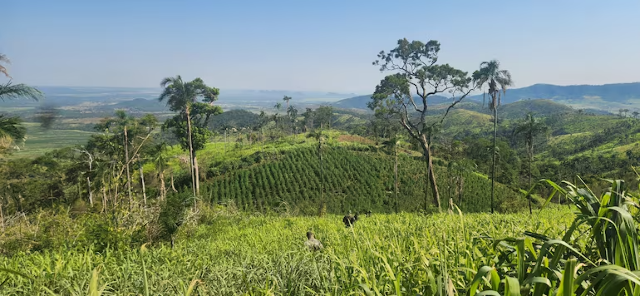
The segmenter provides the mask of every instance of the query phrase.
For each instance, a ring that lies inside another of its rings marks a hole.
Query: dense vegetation
[[[498,215],[480,214],[419,216],[411,214],[375,215],[362,218],[353,229],[345,229],[340,216],[330,215],[322,218],[312,217],[277,217],[233,214],[226,210],[212,210],[201,209],[180,232],[174,250],[166,246],[112,249],[99,253],[96,246],[89,249],[71,249],[67,246],[50,251],[30,254],[23,253],[10,258],[0,259],[0,266],[21,272],[25,276],[13,275],[3,288],[5,293],[43,294],[51,291],[57,294],[86,294],[91,287],[104,293],[128,293],[147,295],[185,294],[191,283],[195,295],[237,295],[243,293],[254,295],[362,294],[367,289],[378,295],[396,294],[396,288],[406,295],[434,295],[448,285],[450,280],[453,288],[462,292],[466,289],[480,267],[495,261],[507,265],[502,253],[508,250],[493,249],[493,240],[521,235],[526,230],[539,232],[551,237],[561,237],[560,230],[571,222],[571,213],[566,209],[546,210],[532,218],[521,214]],[[325,246],[325,250],[318,253],[311,253],[304,249],[304,232],[312,230]],[[35,225],[28,228],[23,224],[27,236]]]

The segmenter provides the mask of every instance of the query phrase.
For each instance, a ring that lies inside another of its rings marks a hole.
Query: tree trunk
[[[428,143],[425,135],[422,135],[420,140],[422,147],[425,160],[427,167],[427,173],[429,180],[428,184],[430,184],[434,200],[434,202],[440,212],[441,210],[441,205],[439,191],[438,191],[436,178],[434,173],[430,147]],[[425,191],[425,202],[428,198],[428,193],[429,192]],[[425,204],[425,209],[427,208],[427,204]]]
[[[91,185],[90,177],[88,176],[86,177],[87,183],[88,194],[90,205],[90,207],[93,207],[93,198],[92,194]]]
[[[126,161],[125,159],[127,178],[127,186],[129,202],[129,209],[131,210],[133,206],[131,184],[132,186],[129,163],[128,142],[128,137],[127,128],[125,125],[124,130],[124,143],[125,155]]]
[[[0,221],[2,225],[2,230],[4,234],[5,231],[5,227],[3,211],[3,204],[4,203],[0,202]]]
[[[496,157],[497,134],[497,107],[495,103],[495,96],[492,101],[493,101],[494,123],[494,136],[493,140],[492,159],[492,169],[491,192],[491,198],[490,202],[491,212],[493,215],[494,211],[494,199],[495,185]]]
[[[117,183],[116,182],[115,186],[111,185],[114,187],[114,199],[113,204],[114,202],[114,209],[117,206],[119,201],[118,200],[118,187],[119,187]],[[112,181],[113,183],[113,178]]]
[[[194,166],[195,182],[196,190],[196,196],[199,196],[200,191],[198,190],[200,189],[199,184],[200,186],[199,179],[199,168],[198,163],[195,152],[194,151],[194,156],[193,160]],[[194,208],[196,204],[194,199]]]
[[[106,189],[103,185],[102,190],[102,196],[103,194],[102,204],[103,204],[101,212],[106,212],[107,206],[107,198]]]
[[[140,161],[139,166],[139,171],[141,180],[141,184],[143,196],[143,203],[145,207],[147,204],[146,188],[145,185],[144,175],[142,163]]]
[[[160,171],[159,175],[160,181],[160,200],[164,200],[166,196],[166,187],[164,177],[164,171]]]
[[[196,177],[194,173],[194,164],[193,160],[195,159],[192,140],[192,131],[191,127],[190,110],[191,106],[187,106],[186,110],[187,122],[187,127],[188,139],[190,158],[190,165],[192,181],[192,188],[194,196],[197,196],[195,179]]]
[[[113,188],[113,180],[114,168],[115,164],[112,164],[111,168],[111,172],[108,177],[108,184],[107,188],[109,196],[113,196],[112,203],[114,210],[117,204],[117,196],[114,191],[115,191]]]
[[[178,192],[177,191],[174,184],[174,176],[172,172],[171,174],[171,187],[174,192]]]

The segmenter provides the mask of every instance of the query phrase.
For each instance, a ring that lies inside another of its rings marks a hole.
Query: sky
[[[226,89],[252,89],[338,92],[363,94],[372,93],[380,79],[387,75],[371,64],[379,51],[393,49],[400,38],[423,41],[436,40],[442,43],[438,61],[472,73],[483,60],[499,59],[503,68],[511,72],[517,87],[546,83],[562,85],[640,82],[640,0],[607,1],[597,0],[482,1],[342,0],[307,1],[303,0],[209,1],[119,0],[99,1],[41,0],[4,0],[0,22],[0,51],[12,61],[8,67],[14,82],[40,86],[87,86],[158,87],[163,77],[180,75],[185,79],[202,78],[208,85]]]

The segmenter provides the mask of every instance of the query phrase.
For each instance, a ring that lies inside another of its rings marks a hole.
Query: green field
[[[190,222],[180,229],[175,250],[165,244],[132,249],[123,246],[116,250],[75,249],[73,243],[90,240],[85,233],[52,251],[0,258],[0,267],[19,271],[31,279],[12,274],[3,288],[4,295],[26,294],[31,295],[87,295],[92,284],[105,295],[186,295],[191,283],[194,289],[192,295],[363,295],[368,288],[376,295],[432,295],[444,285],[460,292],[465,291],[481,266],[498,263],[500,250],[491,246],[495,239],[521,236],[528,230],[558,239],[574,217],[566,206],[545,209],[536,214],[451,214],[423,215],[407,214],[391,215],[375,214],[360,219],[353,228],[344,228],[340,216],[330,215],[323,218],[311,217],[266,216],[234,213],[230,210],[203,210],[191,217]],[[60,236],[73,236],[80,232],[93,233],[89,217],[73,231],[52,225],[50,230]],[[324,246],[324,250],[313,253],[304,248],[306,231],[313,231]],[[36,226],[22,228],[25,234]]]
[[[77,130],[54,130],[56,129],[47,130],[40,128],[37,123],[23,123],[27,129],[26,140],[22,143],[18,145],[20,150],[14,152],[8,157],[15,158],[25,157],[30,158],[35,157],[54,150],[71,146],[85,144],[90,136],[93,132]]]

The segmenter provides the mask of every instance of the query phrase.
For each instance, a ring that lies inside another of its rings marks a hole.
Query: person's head
[[[314,238],[314,234],[310,231],[308,231],[307,234],[307,238],[310,239]]]

